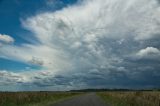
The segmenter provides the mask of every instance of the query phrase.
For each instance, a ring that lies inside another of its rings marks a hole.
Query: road
[[[103,102],[104,101],[100,99],[102,98],[98,97],[95,93],[88,93],[90,94],[86,94],[78,96],[68,99],[64,101],[59,102],[53,105],[50,106],[108,106]]]

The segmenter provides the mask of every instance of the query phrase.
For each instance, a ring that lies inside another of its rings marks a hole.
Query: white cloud
[[[42,75],[42,79],[52,73],[52,77],[56,74],[76,73],[81,71],[85,73],[88,70],[96,69],[99,70],[106,70],[102,72],[108,73],[112,70],[116,70],[116,69],[120,72],[126,72],[128,67],[121,66],[124,60],[125,55],[130,55],[134,51],[140,48],[134,43],[139,43],[140,39],[142,41],[159,38],[160,32],[160,17],[160,8],[155,0],[90,0],[83,0],[77,4],[63,8],[63,9],[53,12],[44,12],[28,18],[22,21],[22,26],[33,33],[33,37],[39,42],[34,42],[34,44],[6,45],[0,49],[0,57],[22,62],[29,64],[40,65],[46,70],[42,71],[47,75]],[[152,47],[148,47],[141,50],[135,55],[140,57],[155,56],[159,55],[159,49]],[[8,40],[4,40],[4,36],[0,35],[1,39],[7,43],[14,42],[14,39],[8,36]],[[38,76],[40,74],[37,72],[34,76]]]
[[[155,58],[160,57],[160,50],[156,48],[152,47],[148,47],[144,49],[141,49],[137,54],[138,57],[143,58]]]
[[[0,44],[9,44],[14,42],[14,40],[11,36],[3,34],[0,34]]]
[[[27,81],[27,78],[24,76],[20,74],[6,71],[7,70],[0,70],[0,85],[7,85],[11,84],[24,83]]]
[[[43,60],[40,59],[35,57],[31,57],[33,58],[29,61],[29,63],[37,65],[43,65]]]
[[[13,72],[5,70],[0,70],[0,86],[3,85],[10,85],[8,84],[12,85],[23,84],[21,85],[25,84],[32,85],[33,82],[37,80],[38,77],[39,81],[43,81],[43,79],[52,78],[54,77],[54,73],[48,70],[39,70],[38,72],[34,71],[29,70],[31,71],[16,72]]]
[[[86,0],[78,4],[64,8],[55,12],[47,12],[39,14],[35,16],[30,17],[22,21],[22,25],[27,29],[34,33],[34,37],[41,43],[39,44],[24,44],[21,46],[8,46],[0,50],[1,56],[19,61],[32,63],[36,62],[30,62],[32,59],[32,57],[35,57],[42,61],[45,68],[56,70],[61,70],[71,67],[75,66],[75,63],[82,63],[80,59],[85,58],[85,60],[92,64],[94,58],[98,59],[100,63],[93,63],[96,64],[104,64],[111,64],[107,62],[114,60],[108,58],[116,58],[114,54],[112,57],[112,47],[106,47],[106,45],[100,43],[102,39],[105,40],[116,39],[116,41],[120,41],[120,45],[126,38],[130,37],[137,40],[149,39],[153,37],[158,36],[159,26],[156,22],[160,22],[159,17],[159,9],[155,1],[145,0],[140,1],[138,0],[130,0],[132,1],[124,0],[114,0],[110,1],[98,0]],[[123,39],[123,41],[120,40]],[[77,58],[82,58],[78,59]]]
[[[68,67],[70,67],[70,64],[66,62],[68,61],[67,57],[63,54],[63,52],[57,50],[47,46],[41,45],[31,45],[25,44],[21,46],[11,46],[9,45],[1,48],[0,51],[0,57],[9,59],[22,62],[28,64],[38,65],[42,65],[45,68],[54,72],[56,72],[60,70],[65,69]]]

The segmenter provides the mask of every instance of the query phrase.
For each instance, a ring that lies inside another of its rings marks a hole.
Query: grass
[[[65,92],[0,92],[0,106],[46,106],[67,98],[72,97],[76,95],[78,95],[81,93]]]
[[[113,106],[160,106],[160,92],[158,91],[125,91],[127,92],[123,91],[107,91],[109,92],[105,91],[107,92],[103,92],[97,93],[97,94],[104,99],[105,102],[111,104]]]

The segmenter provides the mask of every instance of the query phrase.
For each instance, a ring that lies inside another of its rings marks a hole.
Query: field
[[[50,104],[52,104],[59,101],[64,99],[67,98],[72,97],[76,95],[79,95],[80,93],[64,92],[0,92],[0,106],[46,106]]]
[[[97,93],[101,98],[102,96],[102,100],[103,98],[105,102],[112,105],[113,106],[160,106],[160,92],[156,91],[108,91],[104,92]]]
[[[84,99],[86,104],[88,103],[86,100],[90,101],[91,98],[95,98],[97,97],[93,94],[95,93],[88,93],[93,91],[85,91],[86,95],[84,95],[77,97],[77,95],[85,94],[83,92],[79,93],[81,92],[0,92],[0,106],[49,106],[54,103],[62,101],[65,99],[70,98],[74,98],[71,103],[74,104],[73,101],[76,101],[75,103],[77,103],[77,101],[80,101]],[[107,103],[105,104],[110,104],[107,106],[160,106],[160,92],[158,91],[109,91],[99,92],[98,90],[97,95],[99,96]],[[95,103],[100,103],[96,98]],[[76,99],[74,97],[75,95]],[[69,102],[71,101],[66,101]],[[96,92],[95,90],[94,92]],[[87,98],[85,99],[83,98]]]

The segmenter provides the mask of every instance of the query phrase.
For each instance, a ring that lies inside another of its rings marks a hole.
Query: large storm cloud
[[[16,79],[17,83],[22,79],[20,76],[30,79],[31,80],[24,80],[19,84],[22,86],[26,84],[37,87],[49,89],[60,87],[62,90],[65,85],[66,89],[85,88],[94,87],[92,88],[106,87],[137,88],[160,87],[158,83],[160,80],[160,41],[160,3],[156,0],[86,0],[82,0],[73,5],[54,12],[44,12],[21,21],[24,28],[32,32],[34,38],[35,38],[36,43],[32,44],[23,44],[20,46],[7,45],[0,48],[0,53],[1,57],[30,64],[36,64],[41,65],[42,69],[32,74],[26,74],[29,76],[25,76],[24,73],[17,73],[19,80]],[[10,77],[6,73],[6,77]],[[11,78],[15,79],[16,76]]]

